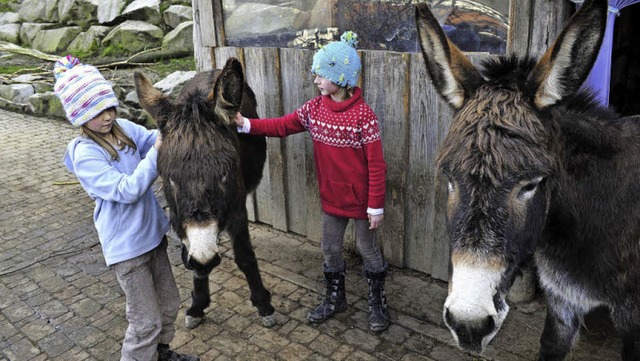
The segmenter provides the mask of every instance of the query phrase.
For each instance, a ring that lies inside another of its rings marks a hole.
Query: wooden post
[[[282,116],[280,64],[278,48],[244,48],[246,81],[255,92],[258,103],[258,112],[261,117],[265,118]],[[284,177],[286,166],[284,162],[282,139],[278,138],[267,138],[268,158],[262,181],[256,193],[258,203],[257,206],[258,220],[265,223],[271,224],[274,228],[285,231],[287,230],[286,208],[284,192]]]
[[[194,23],[193,27],[194,57],[197,71],[204,71],[214,69],[215,65],[212,53],[212,48],[218,46],[215,22],[213,11],[213,1],[217,2],[220,0],[192,0],[193,19]]]
[[[409,64],[410,54],[381,51],[368,51],[363,54],[363,83],[366,89],[363,96],[376,114],[379,120],[385,159],[387,166],[386,199],[383,223],[378,232],[378,236],[386,261],[395,266],[404,266],[405,205],[406,187],[406,173],[408,157],[409,123],[409,101],[410,97],[409,78]]]

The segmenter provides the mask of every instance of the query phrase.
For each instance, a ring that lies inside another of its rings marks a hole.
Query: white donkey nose
[[[203,265],[213,259],[219,252],[218,244],[219,232],[217,221],[211,221],[211,222],[200,224],[190,224],[185,227],[186,234],[188,240],[182,242],[189,245],[188,256]]]

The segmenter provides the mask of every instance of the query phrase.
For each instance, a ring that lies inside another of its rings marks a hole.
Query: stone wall
[[[26,48],[37,50],[47,54],[64,56],[70,54],[82,59],[94,59],[93,65],[106,58],[123,58],[150,49],[155,49],[146,59],[158,56],[169,58],[189,56],[193,54],[193,27],[191,1],[187,0],[59,0],[17,0],[9,5],[13,11],[0,13],[0,40]],[[60,117],[64,117],[63,109],[52,91],[53,74],[39,75],[6,76],[0,80],[0,107],[29,113]],[[113,71],[103,71],[103,75],[112,82],[120,101],[120,116],[142,123],[149,124],[149,119],[139,108],[131,81],[120,82],[123,76]],[[173,84],[177,88],[196,73],[188,71],[172,74]],[[171,87],[162,89],[168,93],[175,91]],[[130,79],[130,73],[123,77]],[[0,52],[0,56],[9,56]],[[159,82],[160,88],[165,83]]]

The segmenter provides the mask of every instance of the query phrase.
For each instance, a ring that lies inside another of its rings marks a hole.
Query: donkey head
[[[200,73],[186,85],[176,100],[170,99],[154,87],[142,73],[135,72],[136,90],[142,106],[156,121],[163,138],[163,143],[158,155],[158,170],[163,179],[163,188],[171,213],[172,226],[183,242],[183,262],[188,269],[193,269],[197,274],[206,275],[221,262],[218,253],[218,239],[233,209],[239,209],[238,204],[244,202],[243,194],[244,190],[237,147],[238,141],[235,126],[231,126],[231,120],[241,106],[244,80],[241,64],[235,59],[230,59],[220,72]]]
[[[529,59],[505,58],[488,62],[481,73],[447,37],[425,3],[416,6],[416,21],[423,54],[430,77],[439,93],[455,111],[451,126],[438,155],[439,174],[448,180],[447,226],[450,242],[452,272],[449,282],[449,293],[443,309],[444,320],[460,347],[472,353],[481,353],[499,330],[508,312],[505,297],[522,262],[533,253],[544,226],[553,185],[552,177],[560,165],[555,150],[557,132],[549,108],[576,92],[594,63],[603,36],[607,6],[606,0],[587,0],[565,28],[555,43],[537,63]]]

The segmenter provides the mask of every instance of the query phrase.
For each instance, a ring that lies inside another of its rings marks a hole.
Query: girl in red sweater
[[[323,212],[323,235],[321,246],[324,257],[323,269],[327,287],[325,300],[306,315],[310,322],[319,323],[347,309],[345,289],[345,264],[342,253],[344,233],[349,220],[354,218],[358,250],[363,258],[365,274],[369,285],[369,323],[371,331],[384,331],[389,325],[389,318],[384,290],[384,284],[388,266],[381,253],[376,241],[375,232],[382,222],[385,197],[386,169],[377,117],[363,99],[361,89],[355,86],[362,65],[356,50],[357,36],[354,32],[344,32],[340,42],[334,42],[319,50],[314,56],[311,72],[316,75],[314,82],[322,94],[308,101],[297,110],[280,118],[264,119],[245,119],[239,112],[235,118],[239,132],[278,137],[308,131],[313,139],[315,163]]]

